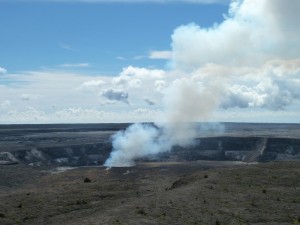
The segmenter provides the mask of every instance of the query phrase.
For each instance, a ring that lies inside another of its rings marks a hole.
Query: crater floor
[[[154,224],[252,224],[271,225],[300,224],[300,162],[296,161],[249,164],[236,162],[196,161],[192,162],[142,163],[135,167],[107,169],[103,167],[83,167],[61,172],[50,170],[46,168],[21,165],[0,166],[0,225],[20,224],[53,225],[59,224],[72,225],[129,224],[127,225]]]

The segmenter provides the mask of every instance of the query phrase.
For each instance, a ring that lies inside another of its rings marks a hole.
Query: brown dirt
[[[0,225],[22,224],[55,225],[53,224],[75,225],[126,224],[130,225],[151,224],[252,224],[259,225],[300,224],[300,161],[293,162],[276,162],[252,165],[215,162],[157,163],[146,163],[130,168],[113,168],[106,171],[104,167],[84,168],[78,168],[61,173],[51,174],[44,168],[34,168],[22,165],[0,166]],[[87,177],[92,182],[83,182]]]

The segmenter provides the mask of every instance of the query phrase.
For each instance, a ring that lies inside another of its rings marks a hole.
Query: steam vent
[[[34,166],[86,166],[103,165],[110,155],[112,151],[112,136],[115,132],[124,130],[131,124],[82,124],[78,125],[0,125],[0,164],[4,165],[19,164],[26,164]],[[165,151],[155,154],[135,158],[133,163],[148,162],[166,162],[171,161],[175,162],[205,160],[220,161],[262,162],[300,159],[300,126],[292,124],[258,124],[236,123],[223,123],[219,124],[197,124],[198,128],[198,134],[192,144],[185,147],[174,145],[171,150]]]

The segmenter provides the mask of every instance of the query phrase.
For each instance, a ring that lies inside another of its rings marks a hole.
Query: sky
[[[299,0],[177,0],[114,0],[0,0],[0,124],[21,123],[88,123],[123,122],[145,122],[163,120],[172,112],[176,115],[184,116],[184,121],[254,122],[269,122],[300,123],[300,41],[299,17],[300,4]]]

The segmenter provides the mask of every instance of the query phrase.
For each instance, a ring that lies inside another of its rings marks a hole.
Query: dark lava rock
[[[84,181],[84,183],[91,183],[92,182],[91,179],[87,178],[85,178]]]

